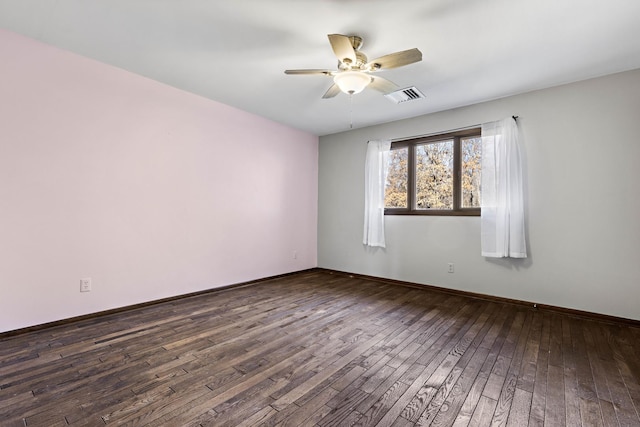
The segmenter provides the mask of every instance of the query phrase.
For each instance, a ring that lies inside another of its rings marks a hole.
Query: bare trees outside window
[[[394,142],[387,156],[387,177],[385,185],[385,214],[426,215],[480,215],[481,138],[479,127],[468,130],[427,137]]]

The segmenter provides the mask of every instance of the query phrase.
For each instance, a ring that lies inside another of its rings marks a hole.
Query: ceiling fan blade
[[[422,60],[422,54],[420,50],[416,48],[393,53],[375,59],[366,64],[365,68],[375,71],[381,69],[386,69],[395,68],[418,62]]]
[[[317,69],[298,69],[294,70],[284,70],[285,74],[296,75],[332,75],[333,71],[329,70]]]
[[[328,37],[333,50],[336,56],[340,62],[349,65],[355,64],[357,60],[355,51],[348,36],[337,34],[329,34]]]
[[[400,88],[394,83],[384,78],[377,76],[372,76],[372,82],[367,86],[384,94],[392,92]]]
[[[334,97],[341,92],[341,91],[338,85],[337,84],[333,84],[325,93],[322,98],[325,99],[332,98]]]

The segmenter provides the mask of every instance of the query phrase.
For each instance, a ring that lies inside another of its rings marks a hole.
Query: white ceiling
[[[348,130],[351,110],[354,128],[406,118],[551,86],[640,67],[640,0],[228,0],[0,0],[0,23],[2,27],[33,38],[318,135]],[[397,105],[371,89],[353,97],[351,107],[347,94],[324,100],[320,98],[331,84],[329,77],[284,75],[284,69],[309,68],[336,68],[337,62],[326,37],[331,33],[360,35],[365,40],[361,50],[371,58],[416,47],[423,52],[423,62],[385,71],[380,75],[403,87],[416,86],[427,98]]]

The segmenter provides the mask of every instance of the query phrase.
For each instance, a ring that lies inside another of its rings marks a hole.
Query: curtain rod
[[[470,129],[481,127],[481,124],[475,124],[477,125],[472,125],[464,127],[443,131],[435,132],[428,134],[417,135],[391,139],[390,141],[393,142],[405,141],[408,140],[429,137],[444,134],[467,130]]]
[[[390,139],[391,142],[396,142],[428,137],[437,135],[445,133],[449,133],[467,130],[470,129],[477,128],[483,126],[480,124],[477,124],[464,127],[449,130],[442,132],[443,131],[427,134],[417,135],[398,138]],[[516,122],[519,117],[520,116],[514,115],[512,117]]]

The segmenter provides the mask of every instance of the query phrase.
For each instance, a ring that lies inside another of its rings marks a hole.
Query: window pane
[[[453,140],[439,142],[416,146],[416,209],[453,209]]]
[[[385,208],[407,208],[408,165],[408,147],[398,149],[394,149],[387,153],[386,158],[388,168],[388,172],[385,185]]]
[[[481,164],[481,137],[473,137],[471,138],[465,138],[461,140],[461,183],[462,189],[461,194],[462,198],[461,205],[464,208],[480,208]]]

